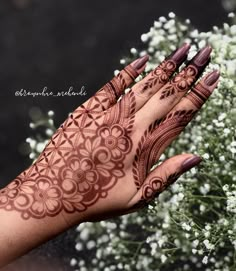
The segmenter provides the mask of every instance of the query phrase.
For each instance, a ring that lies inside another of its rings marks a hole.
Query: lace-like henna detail
[[[109,111],[109,115],[102,112],[98,114],[96,110],[100,105],[96,96],[88,101],[85,106],[83,105],[76,110],[70,116],[60,127],[34,165],[24,172],[5,188],[0,191],[0,208],[7,210],[14,210],[21,213],[22,219],[52,217],[58,214],[63,210],[68,213],[85,211],[89,207],[99,200],[97,199],[107,197],[109,191],[118,182],[119,178],[124,177],[124,161],[127,154],[131,151],[133,143],[130,137],[134,121],[135,99],[134,95],[130,95],[128,100],[123,98],[118,104],[120,110]],[[132,117],[127,119],[127,115]]]
[[[188,111],[183,110],[168,114],[161,122],[157,121],[151,125],[149,127],[144,133],[139,143],[137,148],[132,171],[137,189],[138,191],[146,178],[151,168],[158,160],[162,152],[161,148],[165,147],[178,135],[179,135],[184,128],[190,121],[193,117],[196,111],[190,110]]]
[[[199,72],[197,68],[195,66],[191,65],[190,65],[183,70],[176,76],[172,79],[172,81],[165,86],[160,97],[161,100],[167,98],[172,95],[173,95],[177,92],[186,92],[191,86],[194,82]]]

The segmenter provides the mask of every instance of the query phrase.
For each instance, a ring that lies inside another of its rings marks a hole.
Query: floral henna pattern
[[[175,77],[173,78],[171,82],[164,87],[164,89],[161,94],[160,99],[161,100],[167,98],[172,95],[173,95],[177,92],[185,92],[189,89],[196,79],[197,76],[199,72],[197,68],[195,66],[191,65],[190,65],[182,71]]]
[[[20,182],[19,180],[15,180],[6,187],[4,189],[0,190],[0,205],[5,206],[6,206],[11,199],[13,199],[17,196],[18,192],[18,188],[20,184]]]
[[[166,85],[162,91],[160,98],[160,100],[162,100],[171,96],[177,93],[181,92],[185,93],[190,88],[200,75],[209,62],[210,58],[211,51],[211,47],[207,46],[198,52],[198,53],[191,61],[187,67],[183,69],[180,73],[173,78],[170,83]]]
[[[193,117],[197,111],[191,110],[180,110],[168,114],[167,116],[160,121],[157,121],[151,125],[149,127],[144,133],[144,134],[140,141],[136,150],[135,158],[133,164],[133,175],[137,189],[139,190],[147,176],[151,168],[158,160],[164,148],[166,148],[176,136],[178,136]]]
[[[154,88],[157,84],[162,85],[166,84],[170,77],[176,69],[177,68],[177,64],[174,61],[170,60],[165,60],[165,61],[161,63],[158,67],[151,72],[150,77],[146,82],[144,85],[142,91],[141,89],[141,93],[142,93],[148,89]]]
[[[128,98],[119,100],[116,109],[99,112],[101,105],[101,100],[96,95],[73,112],[66,121],[62,124],[35,163],[30,168],[25,171],[4,189],[0,190],[0,209],[10,210],[14,210],[20,213],[23,219],[53,217],[64,211],[68,213],[76,212],[82,212],[95,203],[101,198],[107,197],[109,191],[115,186],[119,179],[125,175],[124,168],[124,162],[126,157],[131,151],[133,144],[130,136],[134,122],[134,113],[136,104],[134,94],[131,94]]]
[[[106,197],[109,190],[115,185],[119,178],[124,176],[123,168],[125,155],[131,151],[132,143],[131,139],[127,134],[125,128],[118,124],[115,124],[110,127],[105,125],[101,126],[93,137],[88,137],[81,143],[67,160],[64,166],[60,167],[57,179],[52,179],[41,174],[35,164],[35,171],[39,171],[36,183],[28,177],[26,171],[22,177],[16,180],[0,192],[0,207],[10,210],[16,210],[21,212],[22,218],[27,219],[31,217],[40,218],[47,216],[54,216],[63,210],[67,212],[82,211],[93,204],[100,198]]]
[[[178,91],[178,92],[187,91],[191,86],[194,82],[196,78],[198,73],[198,69],[194,66],[193,65],[189,65],[189,66],[178,74],[172,81],[174,85]]]
[[[36,181],[30,180],[23,182],[19,177],[0,192],[0,206],[5,208],[7,210],[15,210],[21,212],[22,218],[27,219],[30,217],[39,218],[47,216],[54,216],[58,214],[61,210],[61,206],[62,190],[56,185],[46,176],[40,176]]]
[[[89,206],[93,205],[99,198],[105,198],[112,187],[117,183],[118,179],[124,176],[124,158],[131,150],[132,146],[132,142],[130,138],[127,134],[125,128],[118,124],[115,124],[110,127],[105,125],[100,127],[94,137],[87,138],[77,147],[75,152],[67,159],[66,164],[59,169],[58,178],[52,179],[39,173],[36,182],[29,178],[26,173],[4,189],[0,191],[0,207],[9,210],[16,210],[21,212],[22,218],[27,219],[31,217],[40,218],[47,216],[54,216],[63,210],[67,212],[82,211],[86,210]]]

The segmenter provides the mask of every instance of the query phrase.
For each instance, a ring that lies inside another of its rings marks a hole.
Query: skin
[[[23,172],[6,187],[0,190],[0,219],[1,223],[0,244],[0,266],[4,265],[72,226],[87,221],[97,221],[133,212],[147,204],[186,171],[200,163],[202,159],[192,154],[184,154],[172,157],[150,172],[151,167],[158,162],[159,158],[164,151],[186,126],[209,97],[218,83],[219,74],[216,70],[207,75],[196,84],[197,80],[209,62],[211,50],[209,46],[200,51],[194,59],[178,74],[174,75],[180,65],[186,60],[189,48],[189,44],[184,44],[141,81],[133,85],[131,90],[127,94],[123,95],[125,89],[132,84],[137,76],[144,71],[148,57],[144,56],[130,64],[86,102],[77,108],[59,128],[35,163]]]

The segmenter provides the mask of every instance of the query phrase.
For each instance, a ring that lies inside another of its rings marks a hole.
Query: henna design
[[[138,75],[138,73],[129,65],[123,69],[123,70],[109,82],[104,87],[108,93],[109,93],[114,97],[116,102],[118,98],[119,98],[125,88],[128,87],[127,80],[125,80],[125,77],[129,76],[131,80],[134,81],[134,80]],[[114,101],[114,99],[111,100]]]
[[[187,92],[188,89],[192,86],[194,82],[200,75],[208,63],[210,58],[211,51],[212,51],[211,47],[207,46],[198,52],[198,53],[191,61],[189,65],[185,68],[176,76],[172,79],[170,84],[173,86],[167,85],[167,89],[164,87],[161,94],[160,99],[164,99],[173,95],[177,92],[177,93],[182,92]]]
[[[161,100],[173,95],[177,92],[186,92],[191,86],[194,82],[198,74],[199,73],[197,68],[195,66],[191,65],[189,65],[189,66],[180,72],[177,76],[173,78],[171,82],[164,87],[164,89],[161,94],[160,99]]]
[[[36,218],[53,217],[64,211],[68,213],[85,211],[90,206],[91,206],[101,198],[107,197],[108,193],[116,184],[120,178],[124,176],[124,164],[125,158],[131,151],[133,143],[130,137],[134,122],[134,115],[136,103],[134,93],[117,103],[117,107],[100,113],[96,110],[101,107],[101,100],[96,95],[73,112],[66,121],[62,124],[35,163],[20,175],[4,189],[0,190],[0,209],[10,210],[14,210],[20,213],[23,219]]]
[[[149,171],[159,158],[162,152],[162,149],[167,147],[174,138],[181,133],[184,128],[190,121],[193,117],[196,111],[192,110],[178,110],[180,111],[171,112],[164,118],[160,121],[157,121],[148,127],[138,144],[136,151],[135,158],[133,164],[133,175],[137,189],[139,190],[147,176]]]
[[[131,208],[135,209],[142,208],[149,204],[154,198],[159,196],[167,187],[173,183],[180,177],[181,173],[182,172],[176,172],[172,174],[168,176],[168,177],[165,181],[163,178],[159,177],[153,177],[147,182],[149,183],[144,184],[142,188],[142,194],[141,199]]]
[[[115,124],[110,127],[105,125],[101,126],[93,137],[85,139],[68,158],[64,166],[60,167],[57,178],[51,178],[49,170],[47,175],[43,175],[37,164],[34,165],[34,173],[31,172],[25,173],[4,189],[0,191],[0,207],[9,210],[16,210],[22,213],[22,218],[27,219],[31,217],[40,218],[47,216],[54,216],[63,210],[67,212],[82,211],[86,210],[88,206],[92,205],[100,198],[105,198],[109,190],[117,183],[118,179],[124,176],[124,159],[127,153],[131,152],[132,142],[125,129],[120,124]],[[31,177],[37,175],[36,182]],[[44,160],[50,163],[49,159]]]
[[[178,91],[178,92],[187,91],[191,86],[195,80],[196,77],[198,73],[198,69],[194,66],[193,65],[189,65],[189,66],[179,73],[173,80],[173,82],[175,86]]]
[[[204,84],[200,82],[197,86],[192,88],[191,92],[188,94],[186,98],[190,100],[196,107],[196,108],[200,109],[202,106],[206,101],[211,94],[211,93],[207,87],[203,85]]]
[[[169,79],[169,78],[177,68],[177,64],[174,61],[170,60],[166,60],[162,62],[160,66],[159,66],[151,72],[150,77],[145,83],[141,92],[142,93],[148,89],[155,87],[157,84],[162,85],[164,85]]]
[[[124,169],[124,162],[127,156],[131,152],[133,145],[131,134],[134,126],[136,102],[133,91],[123,97],[114,107],[109,106],[115,102],[128,80],[136,76],[134,69],[128,66],[124,71],[107,84],[83,105],[76,109],[60,127],[37,160],[30,168],[26,170],[4,189],[0,190],[0,209],[9,210],[14,210],[20,213],[23,219],[53,217],[63,211],[67,213],[82,212],[102,198],[106,198],[109,192],[125,174]],[[133,174],[137,188],[140,188],[150,169],[160,155],[161,151],[178,135],[190,120],[195,112],[191,110],[182,110],[168,114],[166,118],[151,125],[140,140],[133,164]],[[143,198],[150,198],[153,191],[162,189],[165,184],[161,186],[160,179],[154,178],[146,187],[143,193]],[[159,83],[164,83],[176,62],[167,60],[164,66],[152,74],[160,72]],[[190,84],[193,70],[189,66],[184,76],[186,83],[176,77],[176,88],[183,89],[185,84]],[[195,105],[200,103],[199,95],[194,92],[188,97],[194,101]],[[178,59],[183,59],[184,55],[180,54]],[[156,84],[155,78],[151,86]]]
[[[97,113],[102,112],[117,102],[118,97],[119,98],[123,91],[125,89],[129,86],[131,82],[133,82],[135,78],[139,75],[135,69],[131,64],[127,66],[123,69],[123,70],[119,72],[117,76],[116,76],[109,82],[96,92],[96,94],[82,105],[83,106],[87,107],[88,103],[94,102],[93,103],[93,110]],[[145,62],[142,63],[145,64]]]
[[[161,100],[169,97],[170,96],[175,94],[175,88],[173,84],[169,83],[165,86],[165,87],[161,94],[160,99]]]
[[[159,196],[160,193],[166,189],[169,185],[173,183],[179,178],[180,174],[181,173],[176,172],[168,176],[168,177],[166,181],[162,180],[164,179],[160,177],[154,177],[149,180],[149,183],[145,184],[142,189],[142,196],[141,200],[145,200],[147,202],[151,201],[153,198]]]

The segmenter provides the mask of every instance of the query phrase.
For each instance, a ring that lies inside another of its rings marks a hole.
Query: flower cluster
[[[199,169],[193,169],[151,203],[147,209],[113,220],[97,223],[84,223],[77,228],[78,234],[75,247],[78,252],[78,259],[72,259],[70,264],[76,270],[84,271],[113,270],[145,270],[149,271],[168,270],[188,270],[227,271],[236,270],[236,131],[236,25],[225,23],[221,28],[214,26],[210,32],[200,32],[192,27],[189,20],[183,22],[176,18],[175,13],[170,13],[169,18],[161,17],[154,23],[149,32],[142,35],[141,39],[147,49],[140,51],[135,48],[131,49],[130,57],[121,59],[121,64],[127,64],[135,58],[147,53],[151,56],[145,72],[136,80],[140,80],[168,55],[173,50],[184,42],[190,42],[192,46],[189,57],[193,57],[199,49],[209,44],[213,47],[212,60],[206,72],[218,68],[221,72],[221,79],[218,87],[201,111],[175,143],[171,145],[162,157],[161,161],[173,155],[183,152],[188,152],[202,155],[205,161]],[[234,18],[232,12],[229,17]]]

